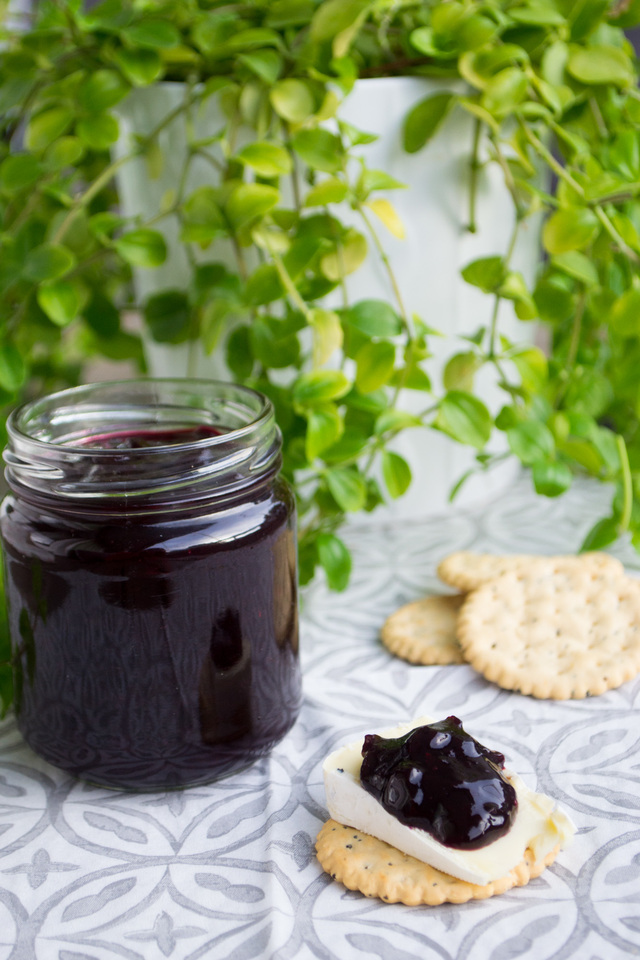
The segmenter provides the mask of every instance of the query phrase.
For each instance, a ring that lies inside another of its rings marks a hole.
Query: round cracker
[[[464,659],[456,635],[456,624],[458,612],[464,598],[462,594],[448,596],[444,595],[430,596],[405,605],[389,616],[383,625],[380,636],[383,643],[393,654],[411,663],[425,665],[442,665],[463,663]]]
[[[528,571],[506,573],[469,594],[458,616],[458,637],[466,660],[488,679],[505,688],[543,699],[579,699],[618,687],[640,672],[640,581],[605,570],[559,563],[555,566],[535,565]]]
[[[445,902],[462,903],[472,899],[483,899],[503,893],[514,887],[524,885],[537,876],[556,858],[558,847],[537,864],[530,849],[526,850],[524,860],[502,878],[485,885],[476,885],[452,877],[376,838],[330,819],[322,826],[316,841],[317,857],[324,870],[349,889],[359,891],[369,897],[377,897],[386,902],[401,902],[407,905],[438,905]]]
[[[531,569],[532,565],[550,565],[555,568],[560,564],[572,567],[593,569],[623,575],[624,568],[621,562],[607,554],[599,552],[591,552],[578,555],[554,556],[528,555],[524,554],[500,555],[460,551],[447,556],[437,568],[437,574],[443,582],[463,592],[474,590],[504,573]]]

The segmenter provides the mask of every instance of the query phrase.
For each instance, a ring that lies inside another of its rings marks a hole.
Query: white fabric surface
[[[138,960],[142,958],[264,960],[414,960],[607,960],[640,955],[640,678],[593,700],[562,702],[540,701],[498,689],[466,666],[414,667],[390,656],[376,638],[383,619],[398,605],[439,588],[434,569],[443,555],[456,549],[548,553],[573,551],[605,505],[610,492],[581,483],[566,497],[554,502],[534,497],[525,478],[498,501],[478,512],[386,526],[359,524],[347,533],[357,559],[352,586],[339,596],[316,584],[303,597],[303,660],[306,702],[296,726],[270,756],[242,773],[213,785],[173,793],[132,795],[84,786],[40,760],[25,746],[10,716],[0,726],[0,960]],[[494,899],[455,906],[410,908],[367,899],[330,880],[315,861],[313,844],[325,812],[320,764],[328,752],[358,735],[425,713],[436,716],[458,715],[472,735],[507,754],[507,763],[532,786],[560,800],[579,827],[573,845],[535,882]],[[632,549],[618,548],[616,552],[631,567],[640,565]]]

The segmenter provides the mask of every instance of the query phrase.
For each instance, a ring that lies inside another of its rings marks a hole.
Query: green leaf
[[[304,205],[308,207],[315,206],[323,206],[333,203],[339,203],[343,201],[347,195],[348,191],[348,187],[346,183],[336,178],[328,178],[311,189],[305,198]]]
[[[399,239],[404,239],[406,235],[405,227],[395,208],[391,202],[385,198],[377,198],[367,201],[365,205],[376,215],[393,236]]]
[[[19,191],[36,183],[41,174],[42,168],[37,158],[29,154],[14,154],[5,158],[0,167],[0,187],[4,190],[11,193]]]
[[[509,67],[500,71],[486,83],[480,102],[483,107],[492,114],[499,117],[503,117],[512,112],[526,97],[528,85],[528,79],[526,73],[518,67]]]
[[[279,34],[275,31],[266,28],[256,27],[242,30],[229,37],[225,44],[226,48],[231,51],[244,51],[267,46],[280,46],[282,42]]]
[[[599,228],[599,222],[595,213],[586,207],[566,207],[555,211],[546,222],[543,229],[543,242],[546,249],[551,255],[558,255],[573,250],[578,250],[588,245],[594,238]]]
[[[277,29],[294,26],[307,26],[314,12],[314,3],[310,0],[270,0],[267,15],[265,22],[267,26]]]
[[[363,509],[367,498],[367,491],[366,484],[356,468],[348,467],[344,468],[336,467],[326,471],[325,478],[331,494],[340,508],[347,512],[357,512]]]
[[[226,359],[228,367],[237,379],[241,382],[249,378],[253,370],[254,362],[251,346],[250,329],[246,324],[235,328],[228,337],[226,349]]]
[[[111,115],[106,113],[89,116],[79,120],[76,126],[76,132],[80,139],[88,148],[96,150],[106,150],[118,139],[119,131],[118,121]]]
[[[342,238],[339,248],[336,252],[328,253],[321,258],[320,265],[323,274],[331,281],[338,282],[344,277],[356,271],[366,259],[368,251],[367,242],[364,236],[351,227]]]
[[[466,351],[454,355],[447,361],[443,373],[443,384],[446,390],[461,390],[469,392],[473,389],[475,374],[483,363],[473,351]]]
[[[408,185],[399,181],[395,178],[383,171],[365,168],[362,172],[358,185],[358,191],[365,199],[372,191],[398,189],[406,189]]]
[[[394,368],[396,351],[394,345],[388,342],[375,342],[371,341],[364,344],[358,351],[355,358],[357,369],[355,381],[357,389],[364,394],[373,392],[388,382]]]
[[[385,410],[380,413],[376,420],[374,428],[374,432],[377,437],[389,432],[395,433],[413,427],[421,427],[423,424],[419,417],[406,411],[391,408]]]
[[[312,115],[315,109],[315,100],[311,89],[305,81],[293,78],[287,78],[276,83],[271,90],[269,95],[272,106],[278,115],[290,123],[301,123]]]
[[[280,199],[280,194],[277,188],[267,185],[254,183],[252,184],[242,184],[233,189],[226,204],[226,211],[234,229],[237,230],[262,217],[277,205]]]
[[[51,244],[43,244],[30,251],[25,261],[22,274],[29,279],[35,281],[56,280],[72,269],[76,261],[72,252],[64,246]]]
[[[547,358],[541,349],[534,347],[525,347],[510,351],[509,358],[515,365],[520,375],[523,387],[531,392],[540,391],[547,378],[548,368]]]
[[[436,133],[457,99],[453,93],[444,92],[429,96],[421,101],[410,110],[405,119],[403,129],[403,145],[406,152],[415,153],[422,149],[432,138]]]
[[[300,345],[296,335],[291,333],[283,321],[273,318],[265,318],[259,317],[253,320],[250,333],[253,356],[266,368],[280,369],[286,367],[297,365],[300,353]]]
[[[50,107],[37,114],[30,120],[26,130],[25,143],[28,149],[37,153],[42,152],[66,132],[73,121],[75,115],[67,107]]]
[[[518,7],[513,7],[509,9],[509,17],[517,22],[533,26],[560,26],[565,23],[565,19],[561,13],[553,6],[549,3],[531,3]]]
[[[526,284],[522,275],[515,271],[509,271],[499,288],[498,293],[502,298],[514,300],[516,314],[520,320],[529,320],[537,318],[538,312],[535,304],[527,288]]]
[[[611,326],[616,333],[623,337],[634,336],[640,336],[640,290],[632,287],[616,299],[610,311],[609,320]]]
[[[384,301],[372,299],[359,301],[350,308],[344,311],[343,317],[346,322],[370,337],[394,337],[402,332],[402,321],[394,309]]]
[[[576,79],[582,83],[589,85],[613,84],[622,87],[630,86],[634,81],[634,74],[632,62],[626,54],[620,48],[609,45],[592,45],[587,47],[577,46],[570,54],[567,66],[568,72]]]
[[[253,306],[264,305],[279,299],[284,295],[284,289],[276,267],[272,264],[261,264],[250,276],[245,287],[245,299],[248,305]]]
[[[282,57],[274,50],[265,49],[239,55],[238,60],[246,66],[257,76],[271,87],[277,81],[282,69]]]
[[[167,290],[151,296],[147,299],[143,312],[145,320],[155,341],[165,343],[179,343],[188,338],[191,324],[191,312],[189,302],[185,292],[178,290]]]
[[[572,316],[575,309],[575,300],[571,290],[567,289],[563,277],[553,276],[541,278],[534,291],[534,298],[540,318],[546,322],[553,323],[560,323]]]
[[[151,49],[127,49],[123,48],[116,51],[115,60],[125,76],[134,86],[144,87],[151,84],[160,77],[163,71],[163,63],[158,53]]]
[[[333,311],[320,308],[313,308],[309,314],[309,322],[312,328],[313,336],[313,366],[316,368],[325,364],[335,351],[342,346],[343,338],[343,331],[339,315]]]
[[[174,47],[181,42],[180,32],[174,24],[167,20],[145,18],[125,28],[122,32],[123,38],[133,46],[145,47],[162,49]]]
[[[78,102],[82,109],[89,113],[101,113],[119,103],[129,92],[129,86],[118,72],[108,69],[99,69],[86,78],[78,90]]]
[[[307,416],[307,429],[305,439],[306,456],[309,463],[313,463],[316,457],[339,440],[344,430],[343,420],[335,405],[326,405],[310,409]]]
[[[217,348],[227,325],[228,319],[233,310],[232,305],[227,301],[223,299],[210,301],[202,308],[200,316],[200,336],[205,353],[209,355]]]
[[[303,374],[293,383],[293,397],[295,402],[303,407],[321,404],[344,396],[349,391],[351,383],[342,371],[330,370],[318,370]]]
[[[487,293],[495,293],[503,281],[506,274],[506,267],[503,258],[499,256],[490,256],[477,259],[462,269],[461,274],[464,280],[468,283],[478,287]]]
[[[25,381],[26,377],[26,368],[24,360],[20,351],[14,344],[6,342],[0,345],[0,388],[12,394],[18,391]]]
[[[596,286],[599,282],[598,270],[593,261],[583,254],[575,250],[571,250],[553,257],[553,266],[556,267],[588,287]]]
[[[533,420],[527,420],[507,430],[508,443],[513,453],[526,465],[530,465],[536,462],[553,456],[555,451],[555,443],[553,435],[547,426],[539,421]]]
[[[120,319],[119,312],[111,300],[100,291],[95,291],[84,309],[83,316],[87,323],[99,336],[109,339],[117,336],[120,328]]]
[[[320,533],[317,538],[318,556],[322,567],[325,572],[330,589],[337,591],[342,591],[348,586],[352,564],[350,552],[341,539],[331,533]]]
[[[580,548],[580,552],[600,550],[613,543],[618,539],[619,533],[619,520],[615,517],[611,516],[597,521],[587,534]]]
[[[289,174],[292,169],[292,161],[290,155],[284,147],[278,144],[265,141],[254,141],[243,148],[236,156],[238,160],[256,171],[260,177],[271,178]]]
[[[59,139],[50,145],[45,155],[45,160],[48,167],[54,170],[60,170],[66,167],[75,165],[85,154],[85,147],[78,137],[72,136],[66,136]]]
[[[363,13],[373,6],[372,0],[325,0],[316,11],[311,22],[311,37],[313,41],[322,42],[332,40],[357,22]]]
[[[384,450],[382,454],[382,473],[385,484],[390,495],[394,499],[396,499],[404,494],[409,487],[412,479],[411,469],[405,459],[396,453],[390,451]]]
[[[124,234],[115,241],[116,250],[124,260],[135,266],[150,268],[159,266],[165,261],[167,253],[165,240],[160,232],[147,228],[141,228]]]
[[[490,436],[492,424],[491,416],[485,405],[477,397],[463,391],[449,391],[440,402],[434,425],[439,429],[457,441],[480,449],[484,447]]]
[[[182,228],[180,236],[182,241],[197,243],[204,248],[210,244],[213,240],[227,232],[227,226],[218,202],[218,193],[213,187],[203,186],[196,189],[189,195],[184,204],[182,214]]]
[[[533,463],[532,472],[535,490],[539,494],[549,497],[556,497],[567,491],[571,485],[573,476],[571,471],[566,464],[553,460],[541,460]]]
[[[344,152],[340,138],[324,129],[316,128],[300,130],[292,139],[292,146],[307,166],[328,173],[335,173],[341,170],[344,160]]]
[[[82,301],[81,294],[76,283],[68,280],[60,280],[43,284],[39,288],[37,294],[38,303],[46,315],[57,325],[63,327],[72,322],[78,315]]]

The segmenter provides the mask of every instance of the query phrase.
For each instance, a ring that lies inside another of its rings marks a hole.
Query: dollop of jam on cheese
[[[363,760],[360,775],[362,787],[380,802],[384,809],[405,825],[423,830],[443,845],[464,850],[483,848],[508,832],[517,813],[517,798],[515,789],[502,773],[505,759],[500,752],[489,750],[465,732],[458,718],[451,716],[444,720],[420,726],[397,738],[386,738],[373,734],[365,736],[362,751]]]

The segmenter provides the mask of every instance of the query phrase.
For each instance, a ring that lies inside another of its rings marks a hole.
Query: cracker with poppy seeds
[[[473,899],[485,899],[505,892],[512,888],[525,885],[554,861],[558,851],[558,846],[537,863],[531,850],[527,849],[523,860],[503,877],[484,885],[478,885],[452,877],[376,838],[330,819],[322,826],[316,841],[317,858],[325,872],[351,890],[359,891],[368,897],[377,897],[386,902],[401,902],[409,906],[424,905],[435,906],[444,903],[463,903]]]
[[[544,699],[577,699],[600,694],[620,686],[640,673],[640,582],[617,572],[607,565],[558,563],[554,565],[536,564],[500,575],[469,594],[458,616],[458,638],[466,660],[489,680],[504,688]]]
[[[460,551],[452,554],[443,559],[437,569],[438,576],[445,583],[462,592],[472,591],[501,575],[513,571],[530,570],[533,566],[550,566],[554,568],[562,567],[593,570],[624,575],[624,568],[621,562],[607,554],[599,552],[591,552],[575,555],[548,556],[519,554],[505,555]]]
[[[461,664],[464,660],[456,635],[457,616],[463,599],[463,594],[429,596],[405,605],[390,615],[383,625],[380,635],[383,644],[395,655],[413,664],[434,665]]]

